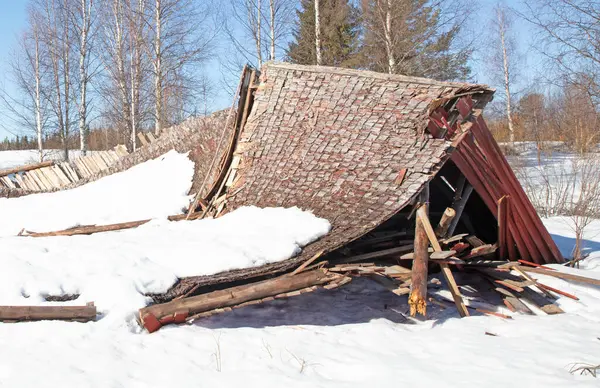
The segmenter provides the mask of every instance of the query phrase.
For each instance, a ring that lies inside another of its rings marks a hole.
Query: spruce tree
[[[359,10],[347,0],[320,0],[320,20],[322,64],[327,66],[348,67],[356,67],[360,65],[360,15]],[[316,65],[315,30],[315,13],[314,0],[301,0],[301,10],[297,10],[297,19],[293,34],[294,38],[287,50],[287,59],[293,63],[311,65]]]
[[[462,27],[459,20],[452,24],[448,25],[444,12],[439,5],[434,5],[428,0],[362,0],[362,11],[364,30],[364,40],[362,50],[364,67],[379,72],[386,72],[445,80],[465,79],[470,72],[467,62],[471,53],[470,49],[457,47],[457,38]]]

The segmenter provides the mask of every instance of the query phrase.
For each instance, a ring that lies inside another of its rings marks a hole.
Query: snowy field
[[[67,293],[81,293],[79,299],[64,304],[81,305],[93,300],[101,314],[95,323],[58,322],[0,323],[0,387],[256,387],[395,387],[400,385],[423,387],[504,387],[516,384],[523,387],[598,387],[599,379],[568,373],[572,363],[600,364],[600,289],[539,275],[544,283],[579,296],[579,303],[563,297],[557,302],[566,314],[550,316],[515,316],[512,321],[483,315],[460,319],[452,307],[444,310],[430,305],[430,320],[411,320],[408,316],[407,296],[399,297],[363,278],[337,290],[317,292],[239,309],[197,321],[193,325],[167,326],[152,335],[141,331],[133,315],[149,301],[143,293],[164,291],[180,276],[210,274],[227,269],[249,267],[286,259],[329,230],[329,223],[297,208],[283,209],[242,208],[216,220],[168,222],[166,216],[179,213],[191,200],[186,194],[191,184],[193,164],[183,155],[171,152],[162,157],[71,191],[0,200],[0,304],[48,305],[43,296]],[[85,236],[35,238],[14,236],[23,228],[40,232],[80,225],[129,221],[152,217],[153,221],[136,229]],[[575,271],[586,276],[600,278],[600,220],[591,224],[585,247],[591,255],[578,270],[555,266],[563,271]],[[566,219],[558,217],[543,220],[565,255],[569,256],[573,245],[573,233]],[[167,186],[160,183],[167,170],[172,178]]]

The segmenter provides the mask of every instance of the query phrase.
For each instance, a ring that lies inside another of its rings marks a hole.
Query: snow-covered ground
[[[42,299],[45,294],[81,293],[79,300],[64,303],[81,305],[93,300],[102,314],[98,322],[82,323],[60,322],[0,323],[0,387],[211,387],[220,386],[301,387],[427,386],[456,387],[517,385],[524,387],[599,386],[597,378],[569,374],[570,363],[600,364],[600,289],[539,275],[543,282],[579,296],[580,302],[561,297],[558,303],[567,313],[553,316],[515,316],[512,321],[484,315],[459,320],[454,309],[431,306],[429,320],[407,319],[407,298],[397,296],[364,278],[332,292],[322,290],[292,298],[251,306],[197,321],[193,325],[167,326],[152,335],[141,331],[133,317],[138,308],[149,302],[142,293],[167,289],[178,275],[204,274],[283,260],[328,231],[329,223],[297,208],[287,209],[244,208],[216,220],[169,222],[164,217],[179,212],[186,204],[193,166],[185,156],[172,152],[158,159],[69,192],[36,195],[0,201],[0,304],[53,304]],[[136,229],[86,236],[37,238],[14,236],[22,227],[42,232],[82,224],[128,221],[153,217],[153,221]],[[600,279],[600,234],[589,233],[586,246],[591,254],[582,271],[562,268]],[[573,241],[573,232],[562,218],[544,220],[564,254],[569,256]],[[600,220],[592,225],[600,231]]]

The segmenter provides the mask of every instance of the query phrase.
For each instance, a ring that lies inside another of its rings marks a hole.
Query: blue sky
[[[1,7],[0,20],[0,84],[10,88],[10,84],[7,79],[8,67],[7,63],[10,58],[10,54],[16,42],[17,37],[25,26],[26,20],[26,8],[27,0],[0,0]],[[493,6],[497,3],[497,0],[474,0],[477,4],[477,12],[480,18],[479,20],[486,24],[492,15]],[[479,61],[472,64],[474,80],[483,83],[494,84],[487,76],[488,72],[485,63]],[[522,53],[526,53],[529,43],[527,40],[530,35],[527,26],[522,22],[516,21],[515,28],[519,37],[524,37],[517,42],[520,48]],[[230,102],[230,96],[224,95],[216,99],[214,108],[225,108]],[[533,62],[535,58],[530,55],[527,57],[523,56],[523,68],[534,69],[537,67]],[[522,74],[521,81],[524,84],[528,83],[534,72],[532,69],[529,74]],[[519,8],[519,4],[520,0],[505,0],[505,4],[509,6]],[[0,127],[0,139],[10,135]]]

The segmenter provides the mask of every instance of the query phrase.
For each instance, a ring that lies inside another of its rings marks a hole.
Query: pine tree
[[[432,5],[430,0],[362,0],[363,20],[365,32],[362,52],[365,67],[375,71],[425,77],[443,80],[465,79],[470,71],[467,61],[471,53],[470,49],[461,49],[456,47],[456,41],[460,31],[461,21],[457,20],[449,26],[440,5]]]
[[[322,64],[327,66],[348,67],[357,67],[360,63],[359,51],[360,45],[359,41],[360,35],[360,11],[347,0],[320,0],[320,21]],[[287,50],[287,57],[290,62],[301,64],[316,65],[315,26],[315,13],[314,0],[301,0],[301,10],[296,11],[298,16],[293,33],[294,38]]]

